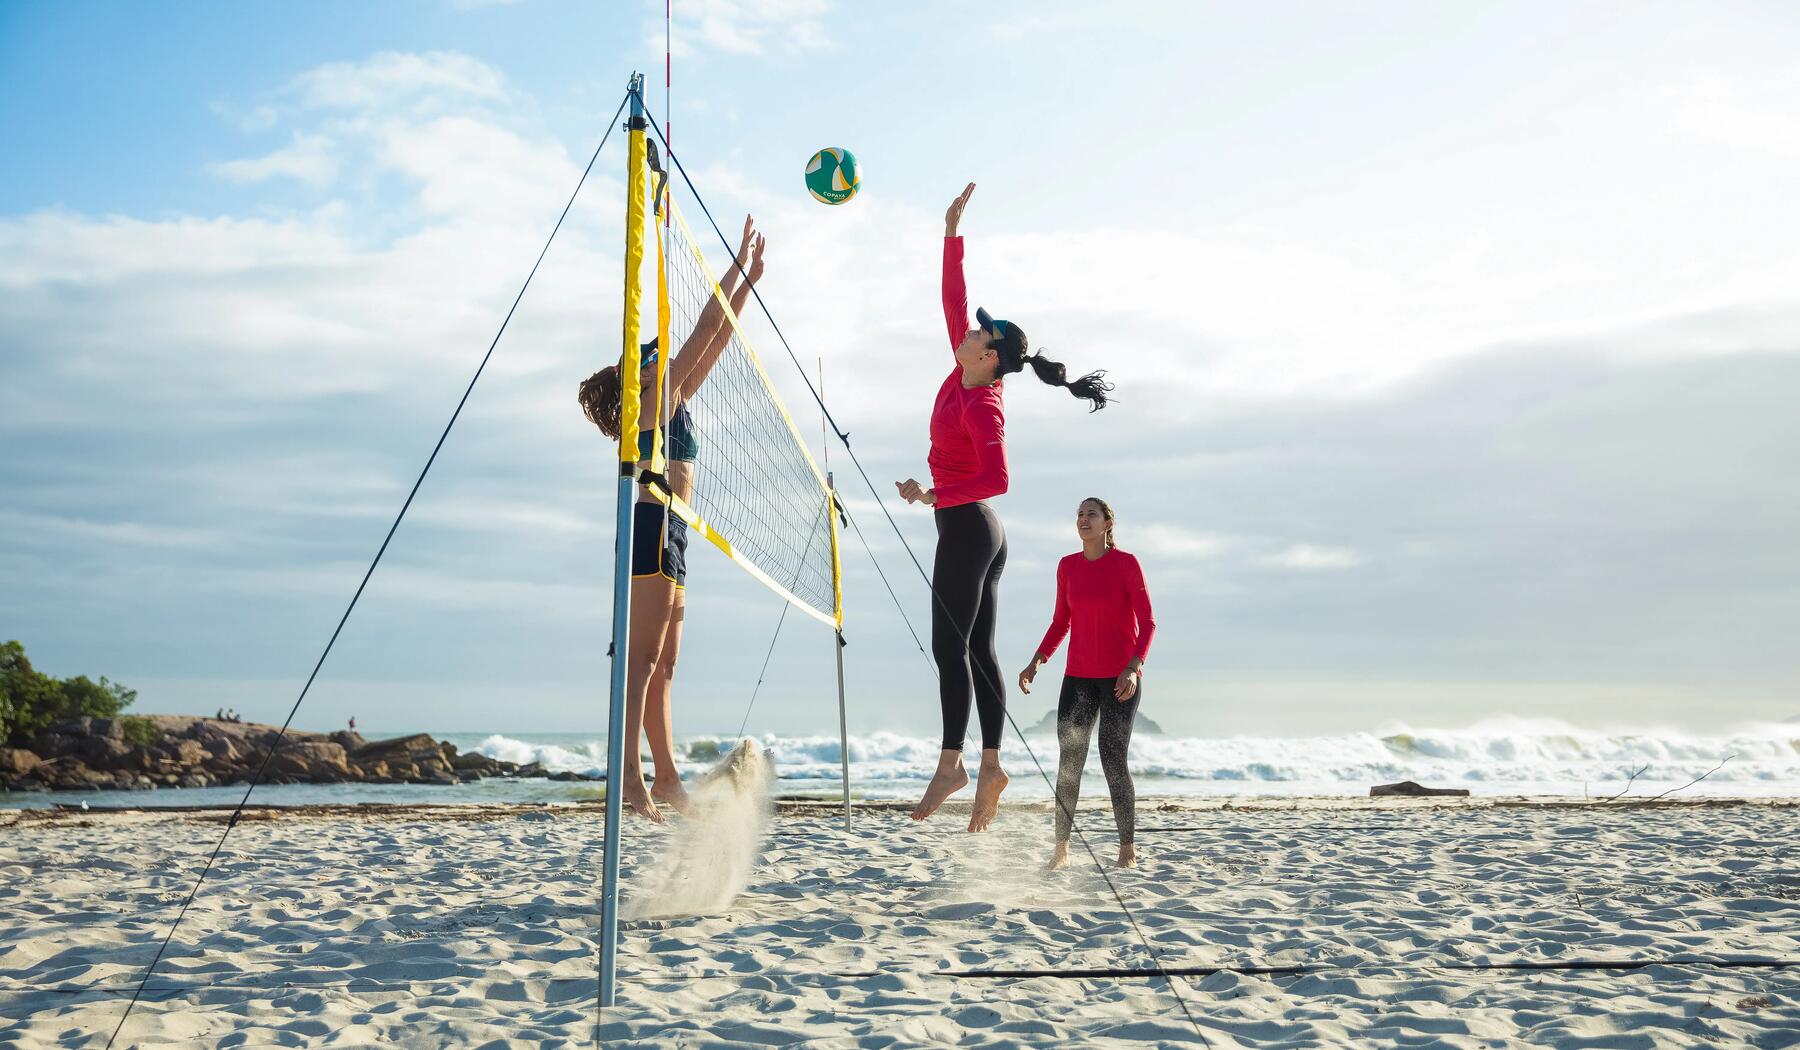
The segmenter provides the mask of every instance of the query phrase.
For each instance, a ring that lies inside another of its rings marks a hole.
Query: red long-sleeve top
[[[1001,381],[988,386],[970,388],[963,386],[961,366],[957,364],[941,386],[935,400],[930,423],[931,446],[928,459],[937,509],[942,509],[979,501],[1005,493],[1009,483],[1004,441],[1004,412]],[[967,293],[963,270],[963,242],[961,237],[946,237],[944,243],[942,285],[943,307],[951,346],[954,351],[969,330]]]
[[[1065,674],[1079,678],[1117,677],[1132,659],[1146,658],[1156,627],[1142,569],[1135,556],[1114,547],[1092,562],[1081,551],[1063,558],[1058,564],[1055,609],[1052,623],[1037,651],[1048,661],[1068,633],[1072,632]]]

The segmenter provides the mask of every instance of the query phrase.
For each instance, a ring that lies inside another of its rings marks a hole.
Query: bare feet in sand
[[[983,750],[979,773],[976,795],[972,808],[968,831],[981,832],[987,830],[997,813],[1000,796],[1011,780],[1000,768],[997,750]]]
[[[1047,870],[1052,871],[1066,869],[1070,865],[1069,844],[1065,841],[1056,842],[1052,857],[1047,865]]]
[[[969,778],[962,764],[962,752],[945,750],[941,753],[939,765],[920,802],[911,813],[911,818],[916,821],[925,819],[932,815],[950,795],[967,785]]]
[[[690,799],[680,779],[671,778],[659,778],[653,783],[650,794],[653,801],[668,806],[679,814],[686,815],[690,812]]]
[[[645,787],[641,774],[634,775],[628,772],[624,777],[622,800],[632,811],[658,824],[664,823],[665,819],[653,800],[650,793]]]
[[[1134,845],[1130,844],[1120,844],[1116,867],[1123,869],[1131,869],[1137,867],[1137,858]]]

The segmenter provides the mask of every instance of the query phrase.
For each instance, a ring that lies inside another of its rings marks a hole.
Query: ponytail
[[[1063,364],[1048,359],[1040,352],[1025,359],[1041,381],[1049,385],[1066,387],[1073,396],[1090,402],[1090,412],[1097,411],[1106,406],[1108,402],[1107,393],[1113,389],[1113,384],[1105,380],[1105,370],[1098,370],[1071,381]]]

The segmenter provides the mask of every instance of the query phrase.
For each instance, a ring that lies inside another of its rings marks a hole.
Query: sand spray
[[[677,823],[662,854],[641,873],[645,888],[628,896],[621,913],[626,920],[710,914],[726,911],[747,886],[771,819],[774,769],[756,741],[746,738],[690,787],[691,812]]]

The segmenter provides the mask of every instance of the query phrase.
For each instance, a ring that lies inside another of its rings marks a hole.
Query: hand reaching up
[[[945,237],[957,237],[960,220],[965,207],[975,189],[975,183],[971,182],[959,196],[952,202],[945,215]]]

